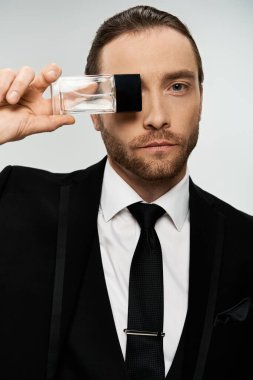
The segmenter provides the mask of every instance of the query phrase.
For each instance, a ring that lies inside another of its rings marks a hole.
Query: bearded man
[[[55,174],[41,170],[14,166],[5,168],[1,174],[0,223],[1,245],[0,264],[0,315],[1,379],[38,380],[119,380],[180,380],[248,379],[252,377],[253,299],[252,263],[253,259],[252,218],[197,187],[188,176],[187,159],[197,143],[203,95],[203,69],[198,49],[187,27],[175,16],[148,6],[138,6],[122,12],[105,21],[98,30],[87,59],[85,74],[140,74],[142,111],[92,115],[93,126],[100,132],[107,151],[107,157],[90,168],[66,174]],[[52,115],[51,101],[42,97],[43,93],[61,74],[61,68],[54,64],[48,64],[37,77],[27,65],[16,72],[10,69],[0,69],[0,143],[18,140],[34,133],[52,131],[63,125],[75,123],[72,115]]]

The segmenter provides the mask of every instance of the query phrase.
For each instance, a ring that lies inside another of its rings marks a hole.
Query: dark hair
[[[201,56],[200,55],[196,44],[187,27],[176,17],[168,13],[149,6],[135,6],[119,13],[106,20],[99,28],[92,43],[87,59],[85,74],[90,75],[99,73],[100,68],[99,63],[100,54],[103,47],[108,43],[114,39],[125,33],[133,33],[157,27],[163,27],[163,26],[171,28],[177,31],[187,37],[191,44],[194,52],[198,68],[198,72],[199,84],[201,85],[204,79]]]

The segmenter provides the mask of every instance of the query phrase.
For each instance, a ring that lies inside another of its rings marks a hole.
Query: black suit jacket
[[[89,168],[68,174],[55,174],[36,169],[20,167],[7,167],[0,176],[0,358],[0,378],[4,380],[46,380],[53,379],[60,362],[73,320],[83,277],[97,240],[97,218],[105,160]],[[191,224],[190,251],[189,302],[184,331],[184,352],[182,358],[182,380],[247,379],[253,377],[252,361],[253,355],[253,218],[235,209],[190,182],[190,220]],[[95,305],[98,314],[105,314],[105,320],[112,334],[102,327],[100,352],[104,352],[101,362],[107,369],[106,376],[102,367],[98,368],[94,379],[128,380],[108,305]],[[96,353],[97,340],[90,337],[87,342],[87,348],[83,355],[88,357],[87,368],[95,363],[90,360],[92,352]],[[86,329],[96,329],[96,316]]]

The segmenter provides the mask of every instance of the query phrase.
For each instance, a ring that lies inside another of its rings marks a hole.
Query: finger
[[[8,103],[12,104],[16,104],[23,95],[33,80],[35,75],[34,71],[30,67],[26,66],[23,66],[19,71],[12,83],[6,95],[6,99]]]
[[[43,93],[48,87],[48,86],[59,78],[62,72],[61,68],[55,64],[53,63],[44,67],[40,74],[36,77],[35,78],[31,84],[31,89],[33,89],[41,93]]]
[[[6,96],[6,94],[10,87],[12,83],[16,76],[16,72],[13,70],[9,68],[4,69],[0,70],[0,102],[4,100]]]

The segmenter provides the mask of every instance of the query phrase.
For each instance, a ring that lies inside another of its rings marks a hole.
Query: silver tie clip
[[[136,330],[124,329],[123,331],[128,335],[146,336],[165,337],[165,333],[163,332],[144,331],[140,330]]]

